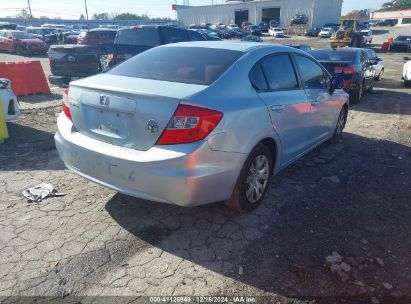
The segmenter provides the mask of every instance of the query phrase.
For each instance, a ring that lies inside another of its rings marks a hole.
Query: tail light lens
[[[350,66],[348,67],[344,67],[344,69],[343,73],[346,74],[355,74],[356,72],[356,68],[354,66]]]
[[[64,113],[67,117],[69,119],[72,121],[72,118],[70,110],[68,103],[68,100],[69,88],[67,88],[64,90],[63,97],[63,103],[62,101],[63,111]]]
[[[334,69],[334,72],[337,74],[355,74],[356,72],[356,68],[353,66],[344,67],[340,66],[336,66]]]
[[[187,105],[179,105],[173,117],[165,130],[156,143],[159,145],[165,145],[189,143],[198,141],[203,139],[210,134],[221,120],[223,116],[221,112],[204,108]]]

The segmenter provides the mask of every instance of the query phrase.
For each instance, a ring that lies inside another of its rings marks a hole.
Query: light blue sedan
[[[341,88],[341,79],[333,78],[318,62],[305,52],[286,46],[256,43],[216,42],[207,41],[172,44],[154,48],[136,56],[105,73],[72,82],[63,102],[63,112],[58,119],[58,129],[55,140],[59,155],[67,167],[85,178],[123,193],[144,199],[183,206],[196,206],[224,200],[228,206],[242,212],[250,211],[261,202],[268,188],[269,178],[323,142],[339,136],[344,128],[348,112],[348,96]]]

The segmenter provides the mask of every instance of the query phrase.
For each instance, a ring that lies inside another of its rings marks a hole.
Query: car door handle
[[[312,100],[311,99],[310,104],[314,106],[320,103],[316,100]]]
[[[271,106],[271,111],[275,112],[279,112],[278,113],[283,111],[284,110],[284,106],[282,105],[273,105],[275,106]]]

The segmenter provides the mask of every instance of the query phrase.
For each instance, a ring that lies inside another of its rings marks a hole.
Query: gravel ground
[[[400,79],[404,54],[381,54],[385,61],[386,70],[385,79],[377,83],[374,94],[367,94],[359,105],[352,106],[343,140],[335,145],[323,145],[272,179],[267,196],[259,208],[247,215],[239,215],[229,210],[221,203],[190,209],[154,203],[122,195],[87,181],[65,169],[54,147],[53,134],[56,129],[56,116],[60,111],[61,89],[52,88],[52,94],[20,97],[24,115],[9,125],[10,139],[0,146],[0,301],[19,302],[21,296],[49,296],[69,303],[108,302],[129,303],[140,296],[191,296],[191,302],[209,302],[226,299],[206,299],[193,297],[218,295],[260,297],[253,300],[257,303],[408,303],[411,296],[411,186],[411,90],[403,87]],[[38,204],[28,204],[20,192],[43,181],[51,183],[67,196],[47,199]],[[294,37],[280,42],[308,43],[316,47],[327,46],[327,40]],[[383,31],[374,40],[379,43],[403,30],[390,33]],[[0,60],[21,60],[19,56],[0,54]],[[48,58],[40,58],[47,74]],[[149,298],[139,298],[143,304],[149,302]],[[118,296],[102,300],[101,296]]]

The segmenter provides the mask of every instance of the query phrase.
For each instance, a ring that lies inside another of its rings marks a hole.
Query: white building
[[[373,21],[384,21],[386,20],[391,21],[395,24],[399,25],[411,25],[411,10],[399,10],[395,11],[375,11],[371,13],[370,18]]]
[[[253,1],[245,2],[240,1],[224,4],[204,6],[176,6],[178,20],[186,26],[193,24],[210,23],[214,24],[216,23],[231,24],[235,23],[239,25],[245,21],[249,21],[254,24],[258,24],[263,21],[267,22],[276,19],[280,20],[280,24],[284,27],[289,25],[291,18],[298,14],[305,14],[309,19],[309,26],[321,27],[327,23],[338,23],[341,16],[342,4],[343,0],[257,0]]]

